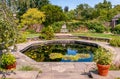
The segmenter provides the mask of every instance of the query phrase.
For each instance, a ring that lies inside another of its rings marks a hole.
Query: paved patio
[[[22,44],[18,44],[18,46],[17,44],[18,48],[17,52],[13,52],[14,56],[15,55],[17,59],[17,69],[18,69],[23,66],[32,66],[37,68],[43,71],[42,72],[42,73],[35,72],[37,73],[35,74],[29,73],[29,75],[36,75],[36,79],[90,79],[88,75],[91,73],[89,73],[92,69],[93,71],[96,67],[95,63],[93,62],[67,62],[69,63],[65,62],[36,62],[20,52],[20,50],[21,50],[30,45],[34,43],[44,42],[42,41],[30,41]],[[119,54],[120,48],[115,48],[108,45],[110,44],[103,42],[97,42],[82,40],[79,41],[88,42],[96,43],[103,47],[107,49],[111,49],[111,50],[114,54],[115,56],[114,61],[115,63],[119,61],[120,61],[120,52]],[[116,77],[117,77],[119,76],[115,74],[120,74],[120,72],[111,72],[110,75],[112,74],[113,78]],[[20,79],[18,78],[14,77],[16,78],[14,79]],[[26,79],[24,78],[19,78],[22,79]],[[31,79],[33,79],[32,76]],[[23,76],[25,75],[20,75]],[[112,77],[110,78],[112,79]],[[16,75],[17,77],[17,74]]]

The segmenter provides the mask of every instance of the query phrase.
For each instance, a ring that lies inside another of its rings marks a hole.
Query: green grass
[[[114,79],[120,79],[120,77],[116,78]]]
[[[110,68],[110,70],[120,70],[120,67],[116,67],[115,65],[111,65]]]
[[[27,38],[32,38],[37,37],[41,34],[38,33],[36,34],[27,34]]]
[[[72,33],[72,35],[79,36],[86,36],[97,37],[110,38],[111,38],[115,35],[110,34],[98,33]],[[30,38],[37,37],[41,34],[38,33],[36,34],[27,34],[27,38]]]
[[[110,34],[100,33],[72,33],[73,35],[78,36],[85,36],[96,37],[107,38],[111,38],[115,35]]]
[[[39,73],[42,73],[42,71],[38,68],[31,66],[23,66],[17,70],[22,71],[39,71]]]
[[[72,33],[72,35],[77,36],[86,36],[95,37],[108,38],[112,38],[116,36],[112,34],[99,33]],[[39,37],[40,34],[39,33],[35,33],[33,34],[27,34],[27,38],[30,38]],[[119,37],[120,37],[120,36],[119,35]]]
[[[40,69],[30,66],[23,66],[18,70],[23,71],[36,71]]]

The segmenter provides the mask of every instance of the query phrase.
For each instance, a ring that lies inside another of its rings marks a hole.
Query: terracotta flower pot
[[[6,69],[8,69],[9,70],[14,68],[15,70],[16,66],[16,61],[14,64],[8,65],[7,64]]]
[[[97,64],[98,70],[99,75],[103,76],[107,76],[108,74],[108,70],[109,72],[110,65],[103,65]]]

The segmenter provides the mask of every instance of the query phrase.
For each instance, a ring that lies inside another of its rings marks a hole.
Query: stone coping
[[[20,53],[26,50],[30,47],[36,45],[45,44],[58,43],[71,43],[82,44],[96,47],[100,47],[99,46],[111,51],[116,57],[117,53],[114,48],[109,45],[109,43],[102,42],[98,42],[86,40],[82,40],[72,39],[56,39],[58,40],[53,40],[39,41],[31,41],[24,43],[16,45],[18,46],[18,53],[16,54],[19,54],[24,58],[27,60],[28,58],[28,60],[32,60],[32,62],[36,62],[22,53]],[[114,58],[116,58],[115,56]]]
[[[96,47],[100,46],[96,43],[88,42],[77,40],[48,40],[46,41],[39,41],[35,43],[33,43],[29,45],[24,48],[20,49],[20,52],[24,52],[25,51],[32,46],[36,46],[42,44],[79,44],[91,46]]]
[[[108,42],[112,39],[111,38],[101,37],[97,37],[89,36],[77,35],[73,35],[69,33],[56,33],[55,35],[55,39],[77,39],[81,38],[79,39],[90,40],[101,41]],[[41,39],[37,36],[32,38],[27,38],[27,40],[31,40],[34,41],[39,40]]]
[[[3,76],[7,78],[14,79],[36,79],[39,73],[39,71],[16,71],[12,72],[0,73],[0,78],[4,77]]]
[[[120,71],[109,71],[107,76],[100,76],[98,73],[98,71],[91,71],[90,74],[93,79],[114,79],[120,77]]]

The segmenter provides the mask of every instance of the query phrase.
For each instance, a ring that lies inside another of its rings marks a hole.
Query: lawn
[[[37,33],[35,34],[27,34],[27,38],[32,38],[37,37],[41,34]]]
[[[111,38],[115,36],[116,35],[111,34],[101,33],[72,33],[72,35],[77,36],[85,36],[96,37],[107,38]],[[27,38],[30,38],[39,37],[40,34],[39,33],[35,33],[33,34],[27,34]],[[119,35],[119,37],[120,37],[120,36]]]
[[[73,35],[78,36],[85,36],[96,37],[107,38],[111,38],[115,36],[116,35],[111,34],[99,33],[72,33]]]

